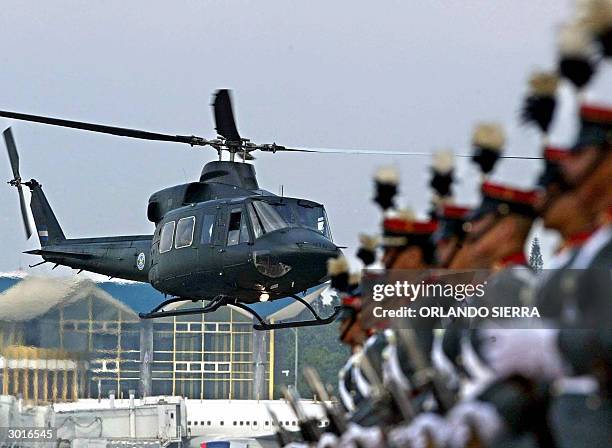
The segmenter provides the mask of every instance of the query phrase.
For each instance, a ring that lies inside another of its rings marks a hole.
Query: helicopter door
[[[222,246],[219,242],[218,234],[223,230],[223,221],[221,218],[222,213],[218,213],[218,208],[214,208],[204,209],[201,216],[201,224],[199,238],[198,263],[200,272],[212,275],[218,275],[221,265],[219,261]]]
[[[250,263],[250,249],[249,244],[251,241],[251,237],[245,211],[242,205],[233,205],[226,208],[226,220],[227,224],[224,239],[225,250],[223,254],[223,270],[228,275],[234,273],[238,274],[244,271],[244,266]],[[240,275],[238,275],[239,282],[240,284]]]
[[[196,216],[192,215],[178,219],[176,225],[174,247],[172,251],[170,259],[174,261],[175,274],[177,278],[181,278],[184,286],[190,285],[189,277],[197,263],[198,259],[198,242],[195,236],[196,220]]]
[[[189,294],[184,288],[192,283],[190,277],[197,262],[197,242],[194,237],[196,224],[196,215],[189,215],[191,216],[179,217],[167,222],[162,225],[159,240],[154,246],[157,250],[157,263],[155,266],[158,279],[165,282],[167,286],[182,294]]]

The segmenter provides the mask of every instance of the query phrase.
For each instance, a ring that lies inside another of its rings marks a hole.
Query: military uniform
[[[547,317],[560,327],[557,343],[562,356],[570,367],[571,376],[566,376],[557,380],[552,387],[553,398],[550,410],[550,416],[559,446],[608,446],[612,441],[612,434],[609,423],[612,419],[612,405],[610,400],[609,387],[612,344],[612,332],[609,327],[611,320],[609,269],[612,264],[612,228],[608,223],[591,232],[585,232],[571,239],[559,256],[562,264],[557,271],[543,279],[538,296],[539,305]],[[576,151],[585,146],[607,147],[600,150],[602,157],[609,148],[606,137],[612,127],[612,110],[598,106],[582,105],[581,110],[581,128],[577,144],[572,150]]]

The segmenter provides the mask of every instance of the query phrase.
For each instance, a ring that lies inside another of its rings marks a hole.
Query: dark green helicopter
[[[340,308],[335,308],[332,315],[323,318],[297,294],[327,281],[326,261],[341,254],[341,248],[334,245],[324,206],[309,200],[278,196],[259,188],[253,165],[235,161],[236,154],[244,160],[253,160],[253,151],[319,152],[315,150],[289,148],[274,144],[255,144],[239,135],[234,118],[229,90],[220,90],[215,93],[213,108],[218,138],[210,140],[195,136],[170,135],[10,112],[0,112],[3,117],[142,139],[186,143],[192,146],[210,146],[218,152],[219,160],[204,165],[199,181],[175,186],[154,193],[149,200],[146,217],[156,225],[154,235],[121,236],[73,239],[66,238],[37,180],[23,181],[19,171],[19,158],[10,127],[3,132],[14,177],[9,183],[17,188],[27,237],[31,236],[23,188],[25,184],[31,191],[31,207],[41,247],[25,253],[42,256],[44,261],[33,266],[48,262],[119,278],[149,283],[155,288],[170,297],[140,318],[149,318],[211,312],[222,306],[231,305],[251,313],[260,323],[254,327],[261,330],[327,324],[334,320]],[[314,319],[295,322],[268,323],[247,305],[291,296],[313,312]],[[187,301],[207,301],[206,306],[175,309],[170,304]],[[222,161],[223,150],[229,152],[229,161]]]

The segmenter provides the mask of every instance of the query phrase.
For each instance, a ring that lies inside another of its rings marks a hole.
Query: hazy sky
[[[569,0],[358,1],[108,1],[104,2],[3,0],[0,18],[0,109],[172,133],[215,137],[210,98],[216,88],[232,88],[240,134],[257,142],[275,142],[289,146],[431,151],[444,146],[466,154],[472,127],[478,120],[497,120],[513,125],[530,70],[552,67],[555,59],[555,29],[570,14]],[[197,179],[203,163],[216,158],[214,150],[192,149],[180,144],[149,142],[0,119],[0,128],[12,125],[21,156],[23,178],[36,177],[41,183],[68,237],[152,233],[153,226],[146,218],[147,198],[157,189]],[[370,201],[372,193],[371,177],[377,166],[394,163],[402,172],[402,203],[424,213],[429,199],[427,157],[260,154],[255,162],[260,185],[276,193],[282,183],[286,194],[325,203],[337,244],[355,247],[358,231],[378,231],[380,215]],[[21,226],[16,192],[7,186],[0,189],[0,271],[10,271],[39,260],[19,253],[39,245],[35,237],[25,243]],[[507,150],[515,154],[538,154],[537,139],[533,132],[514,132]],[[515,162],[501,168],[503,175],[530,183],[539,166],[533,162]],[[461,167],[460,202],[475,203],[476,172]],[[11,178],[7,156],[0,156],[0,177]]]

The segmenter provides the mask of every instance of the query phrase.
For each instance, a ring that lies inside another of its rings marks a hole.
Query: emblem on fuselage
[[[137,258],[137,263],[136,263],[138,270],[143,270],[145,266],[146,261],[146,257],[144,253],[140,252]]]

